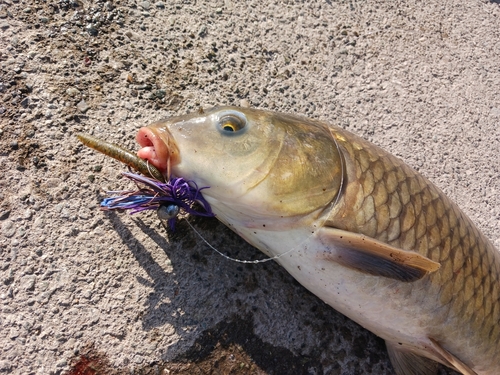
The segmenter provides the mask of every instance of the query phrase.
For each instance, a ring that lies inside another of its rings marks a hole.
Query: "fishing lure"
[[[163,222],[167,222],[169,227],[173,230],[178,216],[181,210],[189,214],[207,217],[213,217],[214,215],[209,204],[200,192],[208,187],[199,188],[195,182],[186,180],[184,178],[171,176],[166,180],[158,169],[141,159],[131,152],[120,146],[80,132],[77,137],[84,144],[131,167],[145,176],[128,172],[121,173],[126,177],[135,182],[138,188],[137,190],[112,191],[106,192],[112,196],[104,199],[100,205],[102,210],[119,210],[128,211],[132,214],[148,210],[156,210],[159,219]],[[197,203],[200,209],[195,208]]]
[[[106,210],[127,210],[132,214],[148,210],[156,210],[161,221],[167,221],[170,228],[174,230],[177,217],[181,209],[185,212],[189,214],[206,217],[213,217],[214,215],[209,204],[201,194],[201,190],[208,188],[206,187],[199,188],[193,181],[189,181],[182,178],[175,177],[171,177],[168,182],[162,182],[155,179],[128,172],[123,172],[122,175],[133,181],[138,185],[139,190],[115,191],[108,192],[108,194],[117,194],[117,195],[106,198],[101,202],[101,209]],[[194,208],[196,203],[201,207],[199,209]]]
[[[125,164],[146,176],[149,176],[160,181],[165,181],[163,174],[155,167],[139,157],[132,152],[116,144],[108,142],[90,135],[82,133],[75,134],[83,144],[117,160]]]

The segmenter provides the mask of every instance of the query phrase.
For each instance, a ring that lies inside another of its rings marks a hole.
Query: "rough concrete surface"
[[[247,265],[231,262],[211,251],[182,220],[174,233],[166,233],[153,214],[130,215],[98,211],[104,192],[132,186],[119,175],[126,167],[79,144],[74,133],[84,131],[136,150],[134,138],[138,128],[161,118],[216,105],[248,105],[304,115],[333,122],[382,146],[427,176],[459,205],[500,249],[500,5],[498,1],[466,0],[268,1],[124,0],[110,1],[62,0],[57,1],[1,0],[0,15],[0,373],[23,374],[394,374],[382,341],[321,302],[303,288],[274,263]],[[189,219],[210,243],[235,258],[250,259],[264,257],[216,220]]]

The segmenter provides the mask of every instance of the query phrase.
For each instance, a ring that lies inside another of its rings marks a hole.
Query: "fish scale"
[[[218,219],[282,266],[301,284],[331,306],[386,340],[390,358],[398,375],[436,375],[436,361],[467,375],[498,375],[500,368],[500,298],[499,294],[500,254],[465,215],[438,188],[394,156],[340,128],[302,117],[248,108],[220,107],[162,121],[138,131],[137,139],[142,148],[137,154],[164,173],[168,171],[211,188],[204,190],[204,196]]]
[[[445,341],[463,340],[463,330],[468,332],[466,345],[472,350],[482,353],[485,360],[500,366],[498,343],[500,339],[500,255],[489,240],[482,234],[465,214],[435,186],[401,161],[374,145],[354,135],[331,126],[332,133],[342,152],[345,163],[345,184],[343,192],[325,225],[365,235],[405,250],[415,251],[441,264],[441,268],[428,277],[416,282],[423,284],[419,287],[409,286],[408,294],[423,288],[429,291],[428,296],[437,295],[440,303],[438,309],[430,297],[428,306],[440,311],[436,315],[436,325],[450,325]]]

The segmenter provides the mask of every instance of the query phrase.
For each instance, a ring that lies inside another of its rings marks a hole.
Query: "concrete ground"
[[[125,167],[80,145],[74,134],[85,131],[137,151],[134,136],[140,127],[162,118],[216,105],[246,105],[309,116],[335,123],[385,148],[421,172],[455,201],[500,249],[500,2],[481,0],[268,1],[200,0],[143,1],[127,0],[108,1],[62,0],[53,3],[31,0],[1,0],[0,11],[0,372],[21,374],[394,374],[382,341],[330,308],[304,289],[275,263],[244,265],[231,262],[211,251],[182,220],[174,233],[167,233],[153,214],[128,215],[98,210],[105,191],[132,186],[119,177]],[[263,256],[215,220],[189,219],[211,244],[235,258],[254,259]]]

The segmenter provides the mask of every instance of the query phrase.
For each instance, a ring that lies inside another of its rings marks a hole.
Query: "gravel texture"
[[[119,176],[125,167],[80,145],[74,133],[83,131],[136,150],[135,133],[139,128],[161,118],[215,105],[244,105],[296,113],[333,122],[372,141],[406,161],[444,190],[500,249],[500,2],[479,0],[267,1],[216,1],[174,0],[168,1],[6,0],[0,1],[0,321],[0,373],[31,374],[394,374],[382,341],[334,311],[305,290],[274,263],[242,265],[224,259],[207,248],[183,220],[175,233],[166,233],[153,214],[132,216],[99,211],[98,205],[105,192],[131,186]],[[253,259],[262,256],[215,220],[190,219],[209,242],[234,258]]]

